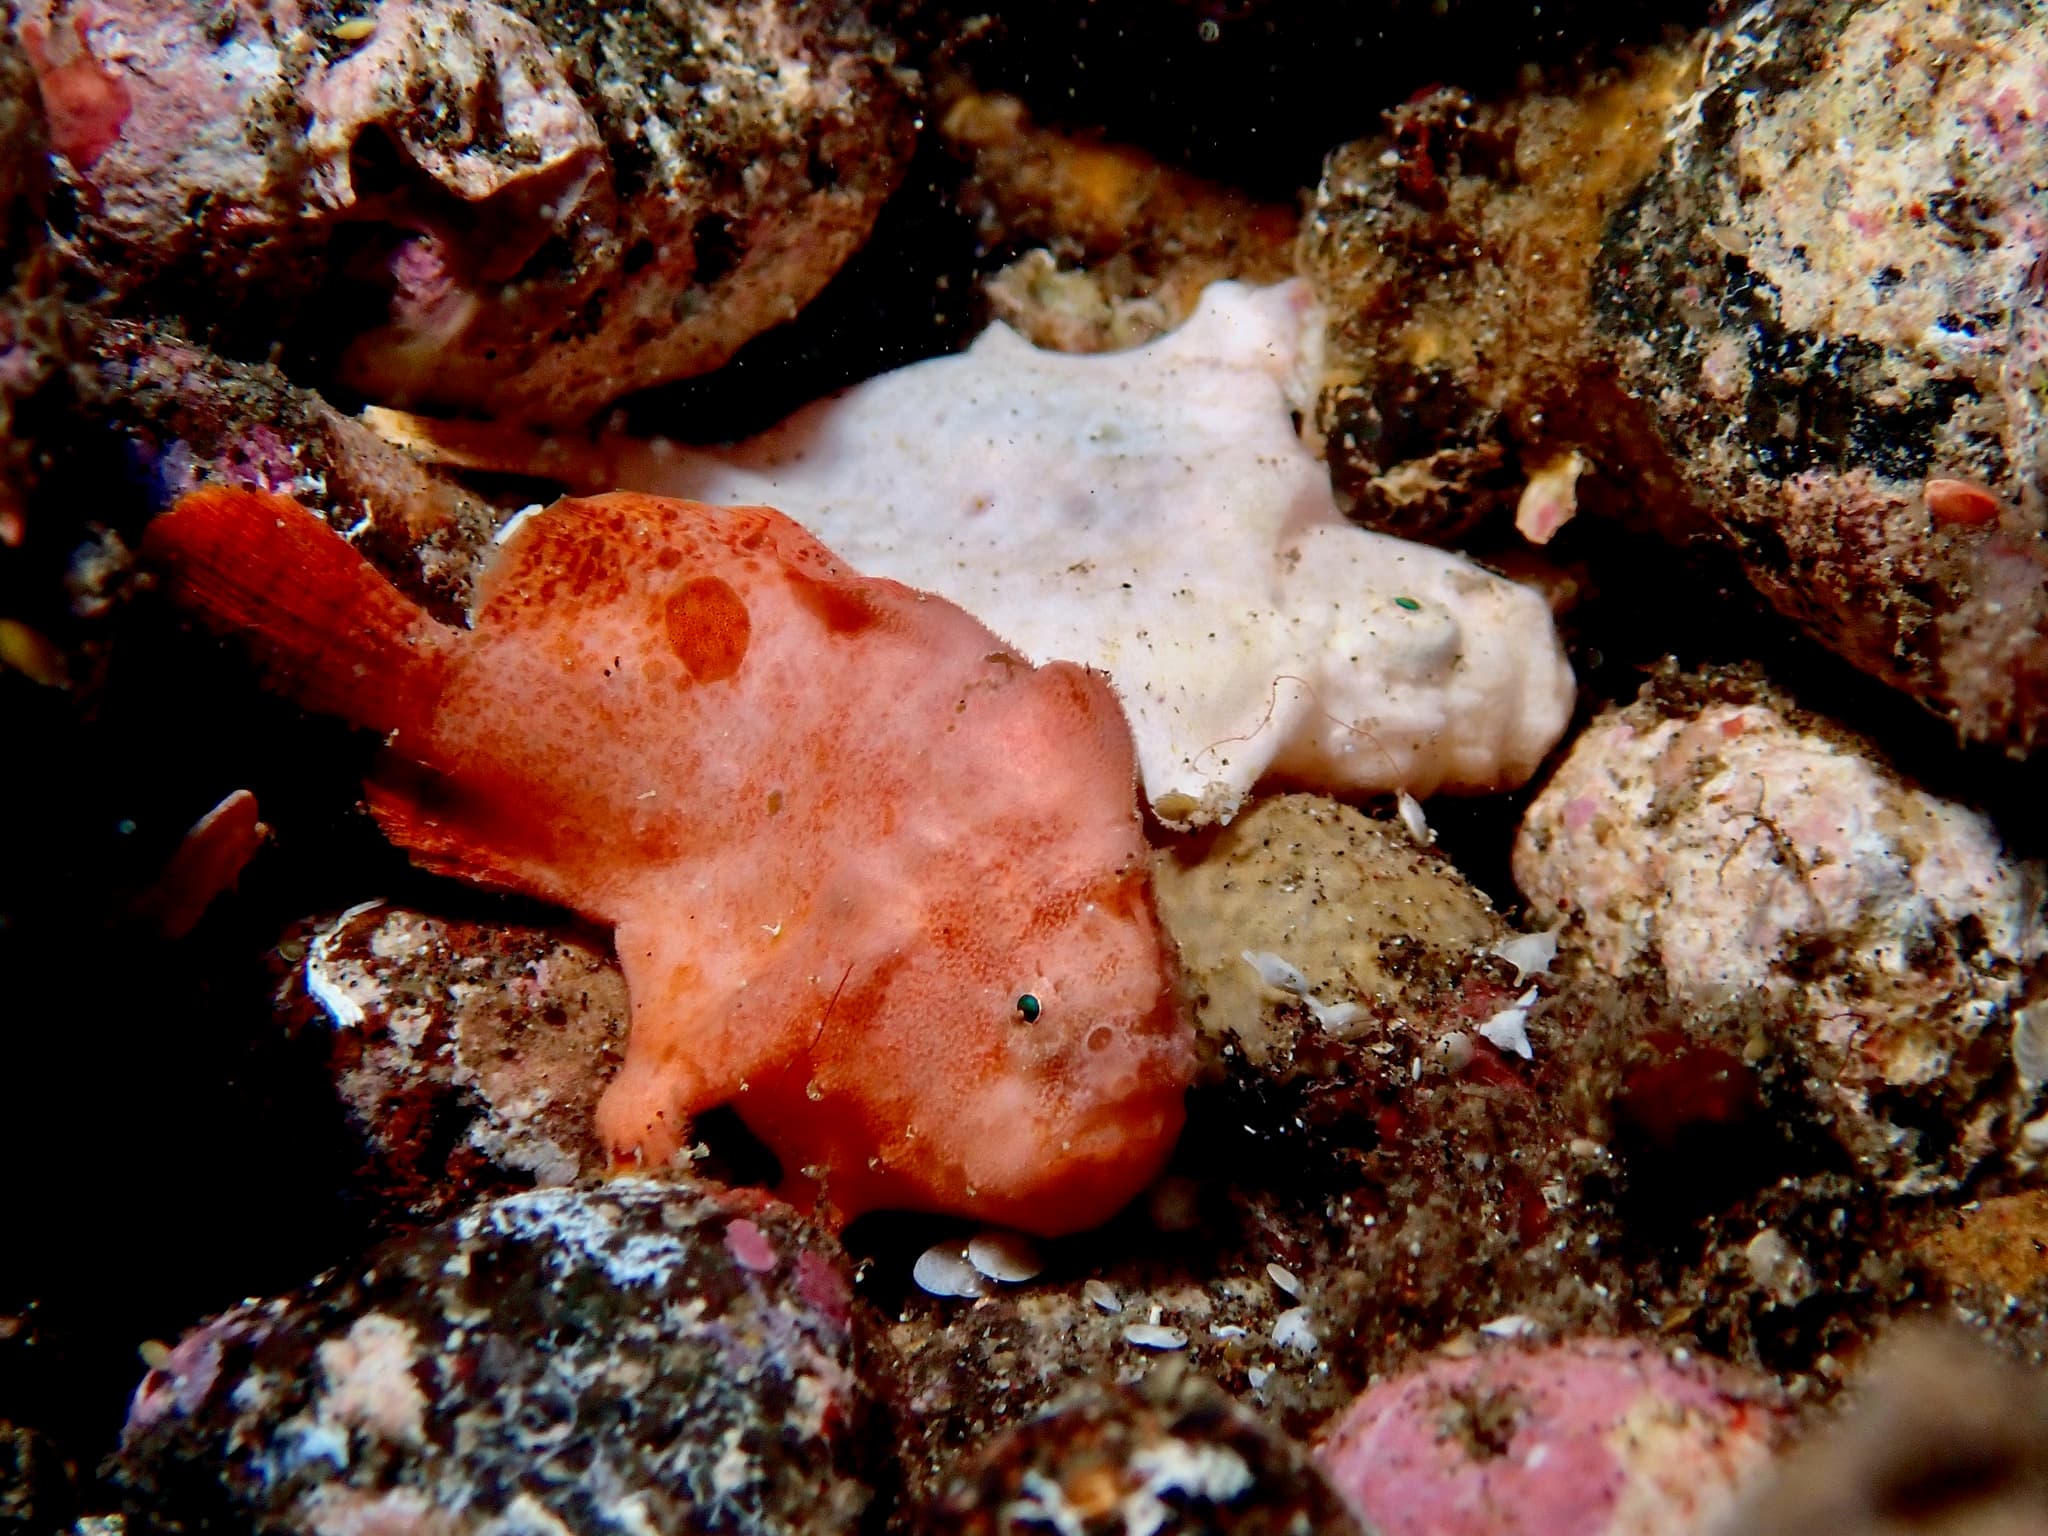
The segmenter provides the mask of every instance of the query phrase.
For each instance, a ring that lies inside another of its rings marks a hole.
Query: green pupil
[[[1041,1001],[1033,994],[1024,994],[1017,999],[1016,1008],[1019,1015],[1025,1023],[1035,1022],[1041,1015]]]

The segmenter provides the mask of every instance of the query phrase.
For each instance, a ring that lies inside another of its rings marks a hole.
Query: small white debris
[[[1140,1348],[1165,1351],[1179,1350],[1187,1345],[1188,1335],[1180,1328],[1150,1323],[1133,1323],[1122,1329],[1122,1336],[1126,1342]]]
[[[535,502],[524,506],[511,516],[496,532],[493,537],[493,544],[500,545],[507,543],[527,520],[543,510],[543,504]]]
[[[1122,1302],[1112,1287],[1100,1279],[1089,1279],[1082,1287],[1083,1298],[1102,1311],[1113,1314],[1122,1311]]]
[[[1267,1263],[1265,1271],[1267,1276],[1275,1286],[1289,1296],[1298,1299],[1302,1293],[1301,1281],[1291,1271],[1277,1263]]]
[[[1436,1050],[1446,1069],[1454,1073],[1462,1070],[1473,1060],[1474,1050],[1470,1036],[1465,1031],[1453,1031],[1440,1039],[1436,1044]]]
[[[1275,1347],[1291,1350],[1301,1355],[1312,1355],[1318,1350],[1320,1341],[1310,1322],[1310,1309],[1306,1306],[1297,1306],[1280,1313],[1274,1322],[1271,1337]]]
[[[1499,1011],[1478,1027],[1478,1033],[1500,1050],[1514,1054],[1525,1060],[1533,1059],[1533,1051],[1527,1036],[1526,1027],[1530,1011],[1539,994],[1537,988],[1530,987],[1510,1007]]]
[[[1240,1338],[1246,1336],[1248,1330],[1240,1325],[1226,1324],[1213,1326],[1210,1330],[1212,1337],[1221,1340],[1228,1340]]]
[[[1411,839],[1420,846],[1429,847],[1434,841],[1434,833],[1428,824],[1421,803],[1404,789],[1397,792],[1396,803],[1398,817]]]
[[[1263,951],[1243,950],[1240,957],[1256,971],[1265,985],[1298,996],[1306,995],[1309,990],[1309,983],[1304,973],[1292,963],[1275,953]]]
[[[2048,1083],[2048,1002],[2037,1002],[2014,1009],[2011,1050],[2023,1087],[2031,1093]]]
[[[1262,1390],[1270,1379],[1271,1372],[1268,1368],[1255,1366],[1247,1369],[1246,1374],[1247,1383],[1253,1390],[1258,1391]]]
[[[1761,1287],[1769,1291],[1783,1304],[1793,1304],[1811,1294],[1814,1288],[1814,1278],[1811,1269],[1790,1242],[1774,1227],[1765,1227],[1756,1234],[1745,1247],[1745,1259],[1753,1280]]]
[[[975,1270],[987,1278],[1006,1283],[1016,1283],[1031,1280],[1043,1271],[1043,1261],[1036,1247],[1022,1234],[1010,1231],[988,1230],[978,1234],[967,1243],[966,1257]]]
[[[1485,952],[1507,960],[1516,970],[1516,984],[1521,985],[1532,975],[1547,974],[1558,953],[1558,938],[1563,926],[1561,922],[1552,928],[1533,933],[1513,935],[1489,947]]]
[[[988,1281],[968,1259],[965,1244],[955,1240],[933,1245],[920,1255],[913,1267],[912,1278],[921,1289],[934,1296],[967,1298],[988,1295],[991,1289]]]
[[[1560,528],[1576,514],[1576,482],[1592,465],[1577,448],[1553,457],[1532,472],[1518,501],[1515,522],[1516,529],[1532,544],[1546,545]]]
[[[1305,999],[1306,1005],[1320,1028],[1329,1033],[1336,1033],[1351,1025],[1364,1011],[1356,1002],[1348,1000],[1325,1004],[1311,997]]]
[[[1510,1339],[1530,1338],[1541,1335],[1544,1331],[1543,1325],[1535,1319],[1523,1314],[1507,1314],[1479,1325],[1479,1331],[1491,1337]]]

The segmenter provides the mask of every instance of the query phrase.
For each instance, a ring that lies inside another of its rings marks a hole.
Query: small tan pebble
[[[378,30],[375,18],[365,16],[347,19],[336,23],[331,29],[330,34],[336,40],[345,43],[354,43],[366,40]]]

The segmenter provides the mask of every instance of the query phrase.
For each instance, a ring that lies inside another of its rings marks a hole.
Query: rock
[[[1291,275],[1296,218],[1291,206],[1260,202],[1162,163],[1131,147],[1088,141],[1037,125],[1017,97],[968,92],[947,105],[939,126],[943,143],[970,166],[959,196],[984,249],[1019,252],[985,284],[994,315],[1041,348],[1081,352],[1114,350],[1144,343],[1174,328],[1193,312],[1206,285],[1224,278],[1271,284]]]
[[[268,341],[280,327],[343,330],[342,380],[372,397],[556,420],[581,419],[629,389],[718,367],[748,338],[790,317],[860,244],[901,173],[910,135],[904,82],[891,65],[893,49],[854,0],[817,0],[778,9],[642,3],[598,10],[570,0],[379,0],[351,14],[242,0],[224,7],[183,0],[25,0],[19,26],[46,100],[61,103],[52,126],[58,173],[79,215],[72,256],[125,301],[187,309],[205,324]]]
[[[1966,1334],[1912,1329],[1886,1343],[1833,1425],[1818,1433],[1757,1487],[1719,1531],[1754,1536],[1779,1536],[1824,1531],[1849,1536],[1900,1536],[1939,1532],[1962,1536],[2016,1536],[2048,1524],[2048,1397],[2039,1372],[2016,1369]]]
[[[1907,784],[1863,741],[1794,706],[1750,677],[1667,675],[1647,685],[1637,703],[1606,712],[1584,731],[1527,812],[1515,846],[1514,871],[1538,921],[1568,916],[1567,944],[1616,977],[1654,966],[1696,1041],[1714,1036],[1751,1063],[1781,1052],[1804,1066],[1814,1113],[1870,1173],[1908,1189],[1959,1177],[2017,1137],[2017,1123],[2043,1083],[2029,1049],[2048,1005],[2048,931],[2041,869],[2009,859],[1983,816]]]
[[[62,1529],[81,1505],[77,1471],[51,1439],[35,1428],[0,1419],[0,1532],[8,1536],[38,1536],[44,1532]]]
[[[287,1017],[313,1024],[326,1035],[328,1065],[365,1161],[357,1173],[357,1190],[416,1219],[446,1216],[482,1195],[525,1184],[562,1185],[604,1173],[609,1167],[592,1122],[597,1099],[620,1059],[628,1017],[625,983],[608,951],[593,937],[571,931],[491,926],[371,902],[323,923],[284,945],[283,957],[298,956],[281,998]]]
[[[1784,1428],[1774,1388],[1708,1360],[1667,1358],[1655,1345],[1638,1341],[1580,1338],[1537,1349],[1500,1344],[1439,1354],[1367,1390],[1330,1430],[1316,1454],[1328,1477],[1384,1536],[1686,1536],[1710,1527],[1765,1465]]]
[[[2013,124],[2035,114],[2044,43],[2030,7],[1929,5],[1926,0],[1805,0],[1743,13],[1694,47],[1650,51],[1565,93],[1533,92],[1491,107],[1442,90],[1390,113],[1390,135],[1333,154],[1303,234],[1303,265],[1329,315],[1315,413],[1338,488],[1370,525],[1447,540],[1513,503],[1539,541],[1580,506],[1728,549],[1761,596],[1832,650],[1954,720],[1962,733],[2025,754],[2048,720],[2048,496],[2042,488],[2042,406],[2029,386],[2048,332],[2036,260],[2047,247],[2032,197],[2043,151]]]
[[[1225,830],[1170,845],[1154,857],[1161,914],[1179,946],[1207,1073],[1218,1078],[1234,1055],[1244,1067],[1279,1080],[1316,1069],[1322,1037],[1344,1042],[1393,1042],[1401,1051],[1434,1053],[1441,1035],[1486,1017],[1510,998],[1509,977],[1486,953],[1509,932],[1489,903],[1438,854],[1419,847],[1399,825],[1372,820],[1351,807],[1306,794],[1258,800]]]
[[[1526,485],[1577,450],[1594,469],[1573,491],[1597,506],[1615,501],[1615,481],[1642,495],[1672,477],[1641,414],[1627,398],[1595,342],[1591,274],[1606,223],[1659,161],[1662,121],[1695,65],[1690,48],[1662,48],[1572,82],[1574,89],[1530,93],[1485,106],[1453,87],[1422,94],[1387,114],[1387,133],[1333,151],[1304,223],[1299,258],[1324,316],[1310,421],[1342,505],[1368,527],[1438,542],[1457,539],[1491,513],[1512,506]]]
[[[1952,718],[1963,734],[2025,754],[2048,732],[2048,411],[2040,386],[2048,365],[2048,233],[2036,192],[2048,175],[2048,146],[2026,126],[2048,112],[2048,33],[2036,6],[1914,0],[1807,0],[1744,13],[1717,33],[1698,92],[1677,112],[1663,166],[1607,235],[1595,295],[1605,341],[1710,518],[1764,596],[1832,649]]]
[[[1072,1533],[1206,1533],[1210,1536],[1273,1536],[1310,1531],[1330,1536],[1364,1536],[1359,1524],[1304,1451],[1211,1385],[1187,1373],[1161,1372],[1137,1390],[1095,1388],[989,1443],[941,1501],[916,1526],[932,1536],[984,1536],[1052,1529]]]
[[[58,287],[58,273],[44,237],[42,222],[47,150],[45,121],[38,105],[33,72],[11,29],[0,27],[0,549],[21,545],[27,533],[27,506],[39,477],[37,401],[60,375],[76,342]]]
[[[117,1463],[132,1533],[243,1529],[617,1532],[650,1529],[809,1533],[853,1531],[865,1505],[866,1399],[853,1364],[848,1285],[833,1247],[784,1208],[757,1196],[630,1179],[593,1190],[546,1190],[512,1196],[388,1245],[360,1268],[324,1277],[294,1296],[243,1304],[191,1330],[136,1390]]]
[[[429,471],[270,366],[235,363],[156,328],[115,321],[94,330],[71,473],[84,479],[76,490],[116,536],[73,564],[74,609],[101,613],[119,594],[129,569],[127,549],[150,517],[199,484],[215,481],[288,493],[344,531],[397,585],[446,620],[465,616],[471,581],[502,518],[489,504]]]

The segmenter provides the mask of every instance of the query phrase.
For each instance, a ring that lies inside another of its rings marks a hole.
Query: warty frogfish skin
[[[844,1219],[880,1207],[951,1212],[1047,1235],[1099,1224],[1157,1175],[1181,1127],[1193,1046],[1151,889],[1129,728],[1106,680],[1068,662],[1032,667],[963,610],[895,582],[858,576],[783,514],[627,494],[563,500],[521,522],[478,580],[469,629],[438,623],[320,520],[285,496],[208,486],[154,521],[144,547],[177,602],[245,645],[273,687],[388,738],[366,798],[384,832],[424,867],[557,903],[611,927],[632,1000],[627,1057],[599,1106],[599,1132],[619,1163],[660,1166],[686,1145],[693,1115],[727,1102],[782,1161],[786,1192]]]

